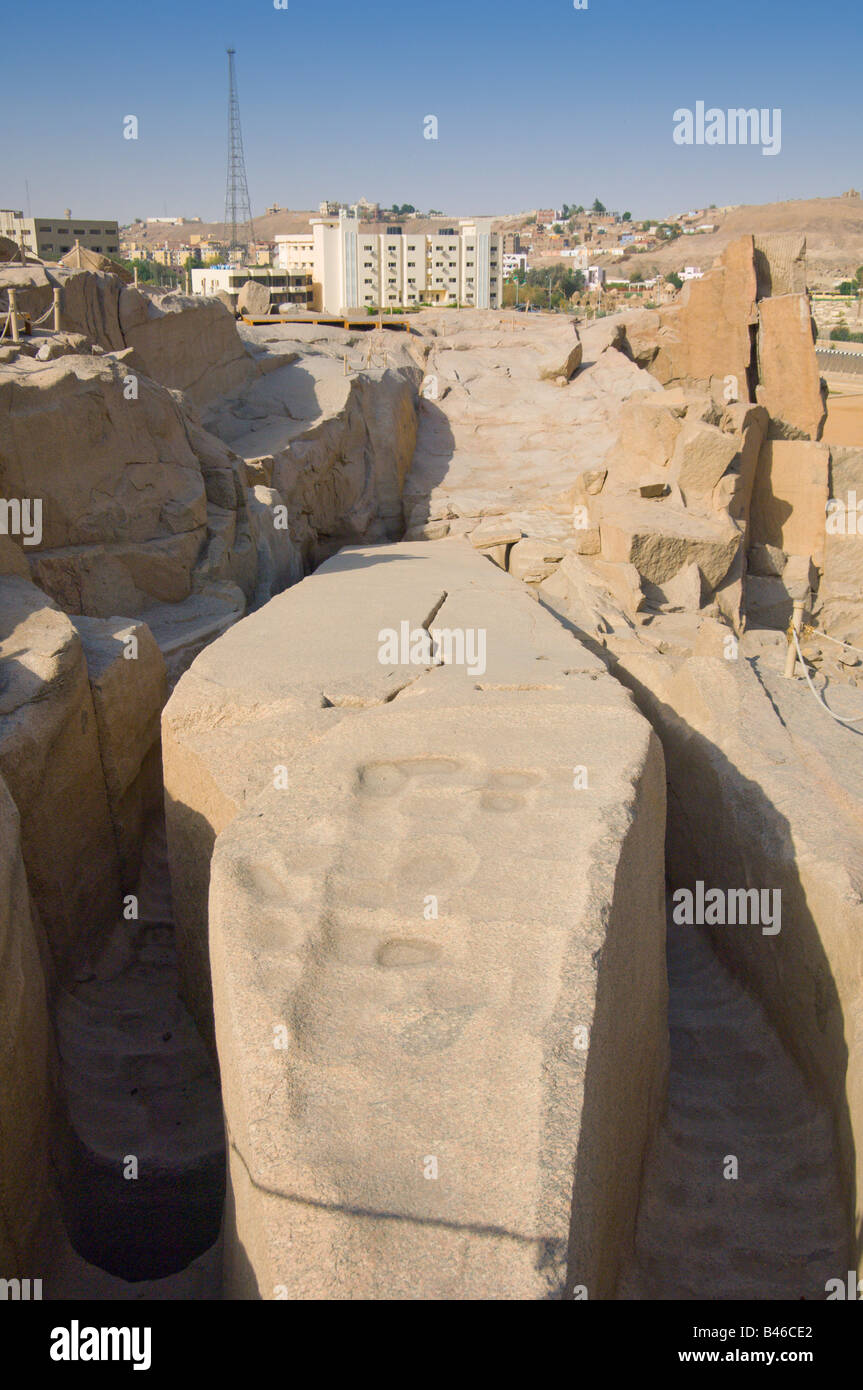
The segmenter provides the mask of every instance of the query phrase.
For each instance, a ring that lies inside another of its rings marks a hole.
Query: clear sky
[[[150,0],[144,5],[120,5],[102,0],[47,0],[25,5],[8,2],[0,31],[7,98],[0,115],[0,206],[27,209],[27,189],[33,215],[56,215],[69,205],[79,216],[131,218],[184,213],[215,221],[224,213],[227,134],[227,45],[234,45],[252,212],[274,202],[289,208],[314,208],[322,198],[408,203],[455,214],[497,213],[594,200],[641,217],[697,206],[820,196],[863,185],[860,0],[721,0],[589,0],[585,11],[568,0],[292,0],[280,10],[269,0]],[[673,142],[673,112],[702,100],[709,106],[782,108],[782,153],[766,158],[758,147],[678,146]],[[132,114],[140,121],[137,141],[123,139],[123,117]],[[438,140],[422,138],[426,115],[438,117]]]

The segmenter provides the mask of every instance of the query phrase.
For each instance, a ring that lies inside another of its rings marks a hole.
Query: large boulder
[[[724,513],[708,519],[665,500],[604,496],[600,521],[601,553],[604,560],[633,566],[646,581],[661,586],[688,564],[697,563],[711,588],[717,588],[726,576],[742,544],[742,529]]]
[[[826,417],[826,405],[815,349],[816,330],[807,294],[789,294],[764,300],[758,305],[758,377],[757,399],[771,414],[771,433],[800,438],[820,439]]]
[[[557,1298],[581,1284],[591,1297],[610,1297],[631,1242],[641,1166],[662,1094],[665,1060],[662,854],[663,774],[651,736],[602,667],[514,583],[460,540],[345,551],[214,643],[183,678],[166,710],[164,727],[169,840],[182,948],[199,1010],[208,1010],[207,939],[231,1158],[225,1239],[227,1293],[268,1298]],[[428,663],[380,648],[404,624],[439,641]],[[458,659],[457,636],[483,633],[487,646],[471,670]],[[536,864],[542,865],[541,903],[536,896]]]
[[[0,771],[20,813],[22,849],[31,893],[60,974],[81,963],[92,944],[113,919],[120,899],[119,867],[100,752],[97,722],[80,639],[69,621],[38,588],[14,575],[0,579],[0,653],[6,677],[0,701]]]
[[[29,315],[32,323],[41,317],[52,304],[52,286],[42,264],[6,264],[0,267],[0,322],[4,321],[9,305],[9,289],[14,288],[18,313]]]
[[[121,280],[114,275],[101,272],[80,271],[60,266],[51,266],[45,271],[51,286],[61,289],[61,322],[64,330],[81,334],[107,351],[118,351],[126,347],[119,321],[119,300],[123,285]]]
[[[270,313],[271,292],[267,285],[258,280],[248,279],[240,288],[237,299],[237,310],[252,317],[260,317]]]
[[[807,287],[806,261],[807,241],[804,233],[755,235],[754,241],[759,300],[774,296],[803,294]]]
[[[217,299],[168,294],[157,300],[132,287],[122,289],[118,306],[119,323],[125,345],[135,348],[146,373],[167,387],[185,392],[194,403],[203,403],[246,386],[257,374],[257,366],[239,336],[233,316]]]
[[[559,332],[560,343],[557,349],[557,355],[540,367],[539,374],[541,380],[564,378],[565,382],[571,378],[581,365],[583,357],[583,346],[574,322],[567,322],[566,327]]]
[[[692,383],[711,388],[717,399],[722,399],[730,378],[736,399],[748,400],[752,349],[750,329],[756,322],[757,281],[753,237],[745,236],[726,246],[715,267],[701,278],[687,281],[676,304],[659,311],[660,326],[657,335],[657,351],[648,368],[663,384]]]
[[[819,597],[823,605],[820,626],[834,638],[851,641],[856,647],[863,647],[863,450],[833,446],[831,450],[831,481],[824,544],[823,576],[819,588]]]
[[[806,440],[768,440],[762,445],[751,503],[750,532],[752,543],[778,547],[787,554],[812,557],[820,565],[824,547],[830,454],[828,446]]]
[[[180,406],[166,390],[146,378],[131,375],[114,359],[71,355],[46,365],[26,358],[0,369],[0,406],[5,426],[0,448],[0,486],[6,498],[40,498],[42,522],[38,543],[24,547],[36,579],[67,611],[107,617],[118,612],[137,613],[152,600],[179,601],[191,593],[191,575],[206,535],[207,509],[201,466],[190,444]]]

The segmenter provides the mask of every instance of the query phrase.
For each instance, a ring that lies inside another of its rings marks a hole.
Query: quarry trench
[[[644,1166],[633,1247],[617,1285],[617,1299],[817,1299],[849,1266],[851,1240],[833,1120],[742,977],[719,958],[704,927],[675,925],[669,910],[667,939],[670,1057],[667,1095]],[[165,829],[160,816],[148,828],[138,890],[140,920],[119,926],[92,969],[59,996],[56,1018],[65,1099],[75,1139],[63,1193],[64,1218],[71,1244],[58,1264],[54,1285],[58,1297],[194,1299],[219,1297],[221,1252],[219,1232],[225,1186],[223,1126],[218,1084],[198,1032],[179,998]],[[136,1152],[151,1176],[131,1182],[118,1179],[131,1151]]]

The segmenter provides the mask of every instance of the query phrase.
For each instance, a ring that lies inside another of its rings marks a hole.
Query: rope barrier
[[[812,636],[818,639],[823,639],[863,655],[863,650],[846,641],[835,638],[809,625],[805,625],[803,631],[804,636]]]

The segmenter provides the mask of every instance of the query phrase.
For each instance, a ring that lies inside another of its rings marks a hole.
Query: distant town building
[[[54,260],[71,251],[77,242],[81,247],[105,255],[117,255],[119,251],[119,229],[117,221],[72,218],[70,210],[66,209],[62,218],[24,218],[22,211],[0,209],[0,234],[22,244],[26,253],[43,260]]]
[[[554,210],[550,209],[540,209],[535,211],[537,225],[545,227],[550,226],[561,220],[558,213]]]
[[[606,283],[606,272],[604,268],[594,265],[587,267],[587,286],[589,289],[596,288],[603,288]]]
[[[364,198],[360,198],[356,204],[352,205],[351,210],[358,219],[374,222],[380,221],[381,216],[381,208],[379,202],[370,202]]]
[[[683,281],[703,278],[704,272],[700,267],[694,266],[685,266],[680,273]]]
[[[504,278],[508,277],[517,271],[526,271],[529,267],[527,261],[527,254],[523,252],[513,253],[508,253],[504,252],[502,255],[502,269]]]
[[[152,247],[149,254],[149,259],[165,266],[179,268],[183,266],[186,260],[192,253],[192,247],[185,245],[165,242],[161,245]]]
[[[314,243],[314,283],[320,286],[320,308],[329,313],[368,308],[392,308],[428,304],[447,304],[496,309],[502,305],[502,257],[499,234],[491,232],[491,218],[461,221],[458,227],[442,227],[432,234],[406,233],[401,226],[389,226],[382,234],[362,228],[357,218],[342,211],[337,218],[313,219],[312,228]]]
[[[571,258],[575,268],[586,272],[591,254],[590,248],[582,246],[566,250],[561,251],[561,256]]]
[[[502,250],[503,254],[517,254],[522,251],[521,238],[520,233],[516,232],[508,232],[502,234]]]
[[[161,217],[148,217],[146,220],[147,225],[164,225],[169,226],[182,225],[185,219],[182,217],[174,217],[165,216]]]

